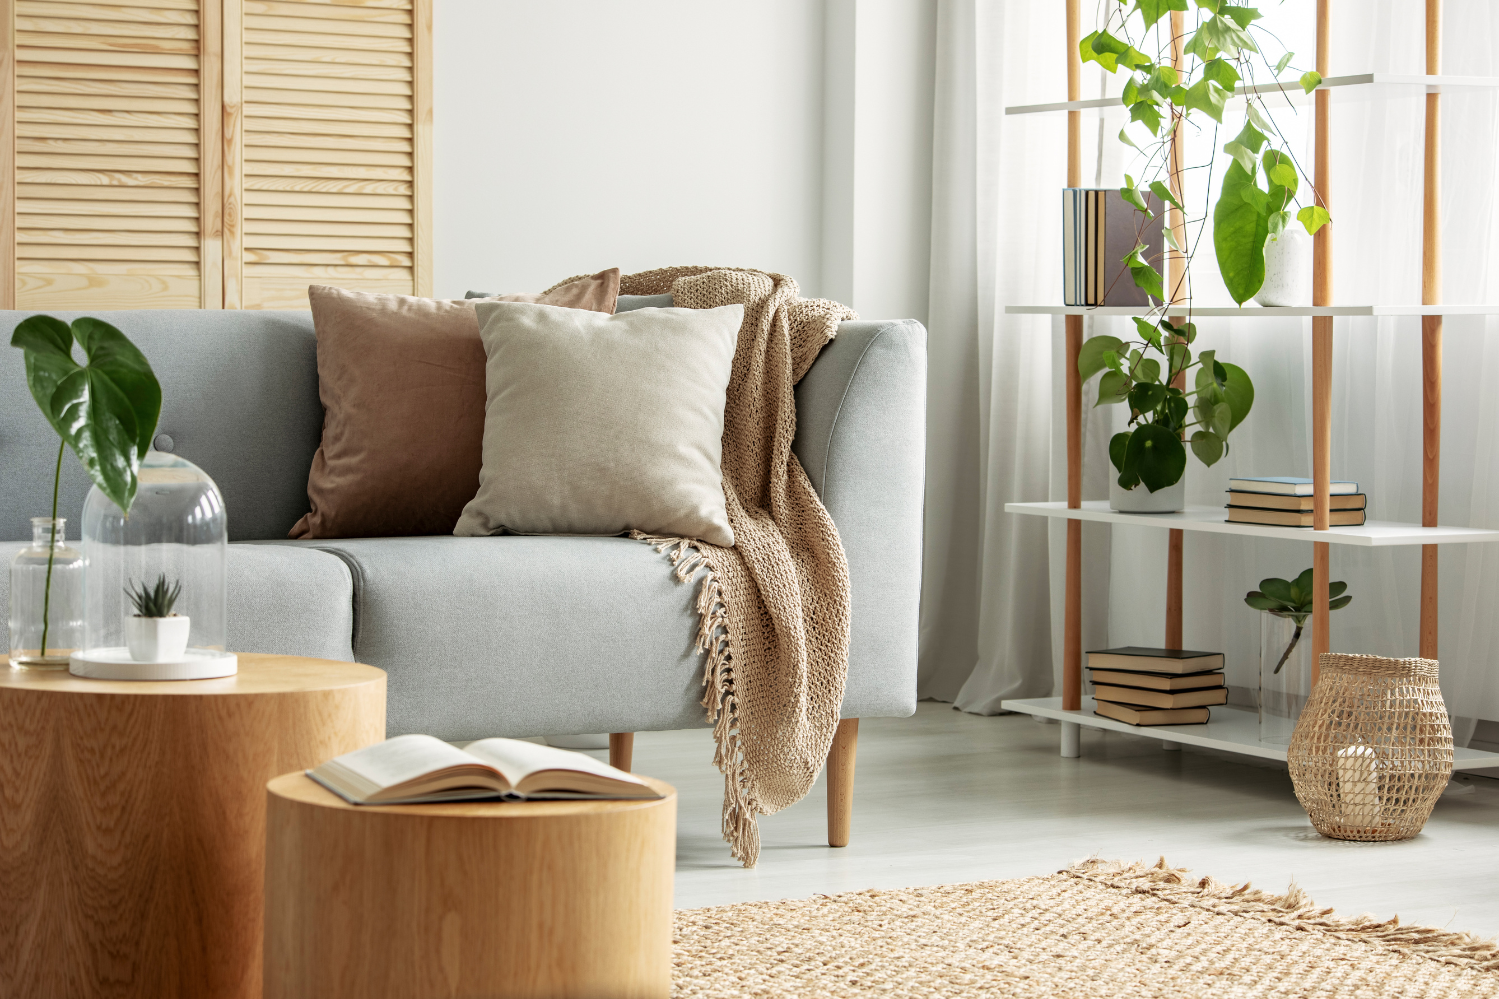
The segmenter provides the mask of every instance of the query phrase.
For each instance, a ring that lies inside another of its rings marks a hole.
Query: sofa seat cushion
[[[625,538],[510,535],[480,538],[416,537],[298,541],[340,556],[352,570],[355,590],[354,656],[387,672],[387,735],[423,732],[456,742],[487,737],[674,729],[704,725],[705,711],[700,705],[702,658],[693,645],[696,632],[695,585],[677,581],[666,558],[646,544]]]

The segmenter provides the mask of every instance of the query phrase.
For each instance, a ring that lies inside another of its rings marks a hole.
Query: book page
[[[492,738],[469,744],[466,748],[467,753],[499,769],[512,787],[516,786],[529,774],[546,770],[572,770],[648,787],[635,776],[581,753],[514,739]]]
[[[392,787],[453,766],[474,766],[476,761],[467,753],[432,736],[413,734],[401,736],[336,757],[335,761],[349,771],[380,789]]]

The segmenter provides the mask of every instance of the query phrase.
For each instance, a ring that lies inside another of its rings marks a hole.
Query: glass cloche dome
[[[76,675],[112,679],[161,680],[229,676],[237,671],[237,657],[226,650],[226,588],[227,520],[221,493],[210,477],[198,467],[177,456],[152,450],[140,464],[138,492],[127,515],[95,486],[88,495],[83,510],[82,543],[86,566],[84,573],[84,634],[82,647],[70,657],[70,671]]]

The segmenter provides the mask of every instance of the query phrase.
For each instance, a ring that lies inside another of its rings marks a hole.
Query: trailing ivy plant
[[[1130,122],[1119,132],[1119,140],[1145,157],[1140,182],[1127,173],[1121,195],[1154,224],[1143,196],[1146,188],[1165,204],[1187,212],[1169,178],[1171,140],[1185,127],[1204,129],[1210,118],[1216,145],[1226,103],[1237,87],[1254,85],[1258,62],[1280,91],[1299,85],[1308,94],[1322,82],[1316,71],[1301,72],[1298,82],[1282,81],[1295,55],[1286,50],[1272,66],[1261,43],[1275,40],[1255,27],[1259,10],[1235,0],[1185,0],[1105,0],[1105,26],[1080,40],[1080,59],[1127,75],[1121,102],[1130,109]],[[1312,235],[1331,218],[1313,189],[1304,206],[1299,198],[1301,171],[1287,141],[1271,119],[1262,94],[1249,93],[1244,128],[1221,148],[1231,156],[1215,206],[1187,222],[1198,231],[1184,246],[1170,227],[1163,227],[1165,243],[1191,261],[1209,213],[1213,219],[1213,242],[1220,273],[1233,300],[1241,305],[1259,292],[1265,277],[1264,247],[1268,235],[1282,232],[1294,216]],[[1161,275],[1141,244],[1124,258],[1136,285],[1155,299],[1190,298],[1190,283],[1165,295]],[[1172,65],[1169,12],[1191,10],[1180,71]]]
[[[1079,370],[1083,381],[1102,371],[1096,405],[1127,403],[1131,410],[1129,429],[1112,436],[1109,446],[1110,459],[1118,473],[1118,485],[1129,490],[1142,483],[1151,493],[1175,484],[1183,476],[1187,454],[1181,438],[1188,435],[1193,453],[1208,466],[1215,463],[1228,451],[1228,435],[1248,414],[1254,401],[1254,385],[1242,368],[1219,360],[1212,349],[1194,355],[1191,348],[1197,334],[1195,323],[1174,326],[1168,319],[1134,319],[1140,339],[1127,341],[1103,334],[1086,340],[1079,355]],[[1175,385],[1179,377],[1190,389]]]

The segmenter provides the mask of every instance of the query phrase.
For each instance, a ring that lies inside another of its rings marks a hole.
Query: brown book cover
[[[1187,708],[1225,704],[1228,691],[1226,685],[1207,689],[1170,692],[1109,685],[1095,685],[1094,696],[1096,700],[1141,707],[1164,709]]]
[[[1225,681],[1223,672],[1216,672],[1176,675],[1092,668],[1090,666],[1090,675],[1094,684],[1106,684],[1164,691],[1207,689],[1224,686]]]
[[[1246,492],[1229,490],[1228,495],[1228,506],[1239,507],[1296,511],[1312,511],[1315,497]],[[1362,510],[1366,508],[1367,494],[1358,493],[1349,495],[1333,495],[1329,497],[1331,510]]]
[[[1192,724],[1199,724],[1208,722],[1210,715],[1209,708],[1203,707],[1176,709],[1166,709],[1136,708],[1126,705],[1100,701],[1095,703],[1095,714],[1136,726]]]
[[[1224,669],[1224,658],[1222,653],[1143,647],[1119,647],[1111,649],[1087,652],[1087,665],[1089,669],[1110,669],[1131,672],[1148,672],[1175,675],[1193,674]]]
[[[1148,192],[1141,193],[1150,214],[1149,218],[1124,200],[1118,189],[1107,189],[1102,196],[1104,273],[1098,304],[1112,306],[1145,306],[1151,303],[1144,290],[1137,286],[1128,268],[1123,261],[1139,243],[1146,244],[1141,255],[1164,275],[1166,270],[1163,261],[1162,204],[1159,198]]]
[[[1141,196],[1150,213],[1147,217],[1124,200],[1117,188],[1064,188],[1064,295],[1071,296],[1080,291],[1081,304],[1088,306],[1149,306],[1150,298],[1136,284],[1124,260],[1138,244],[1143,244],[1142,257],[1163,272],[1162,256],[1164,245],[1161,217],[1163,206],[1159,198],[1145,191]]]
[[[1310,510],[1275,510],[1228,506],[1228,522],[1235,523],[1304,528],[1313,528],[1314,513]],[[1334,527],[1343,526],[1362,526],[1366,521],[1366,512],[1360,509],[1352,510],[1331,510],[1329,517],[1329,525]]]

